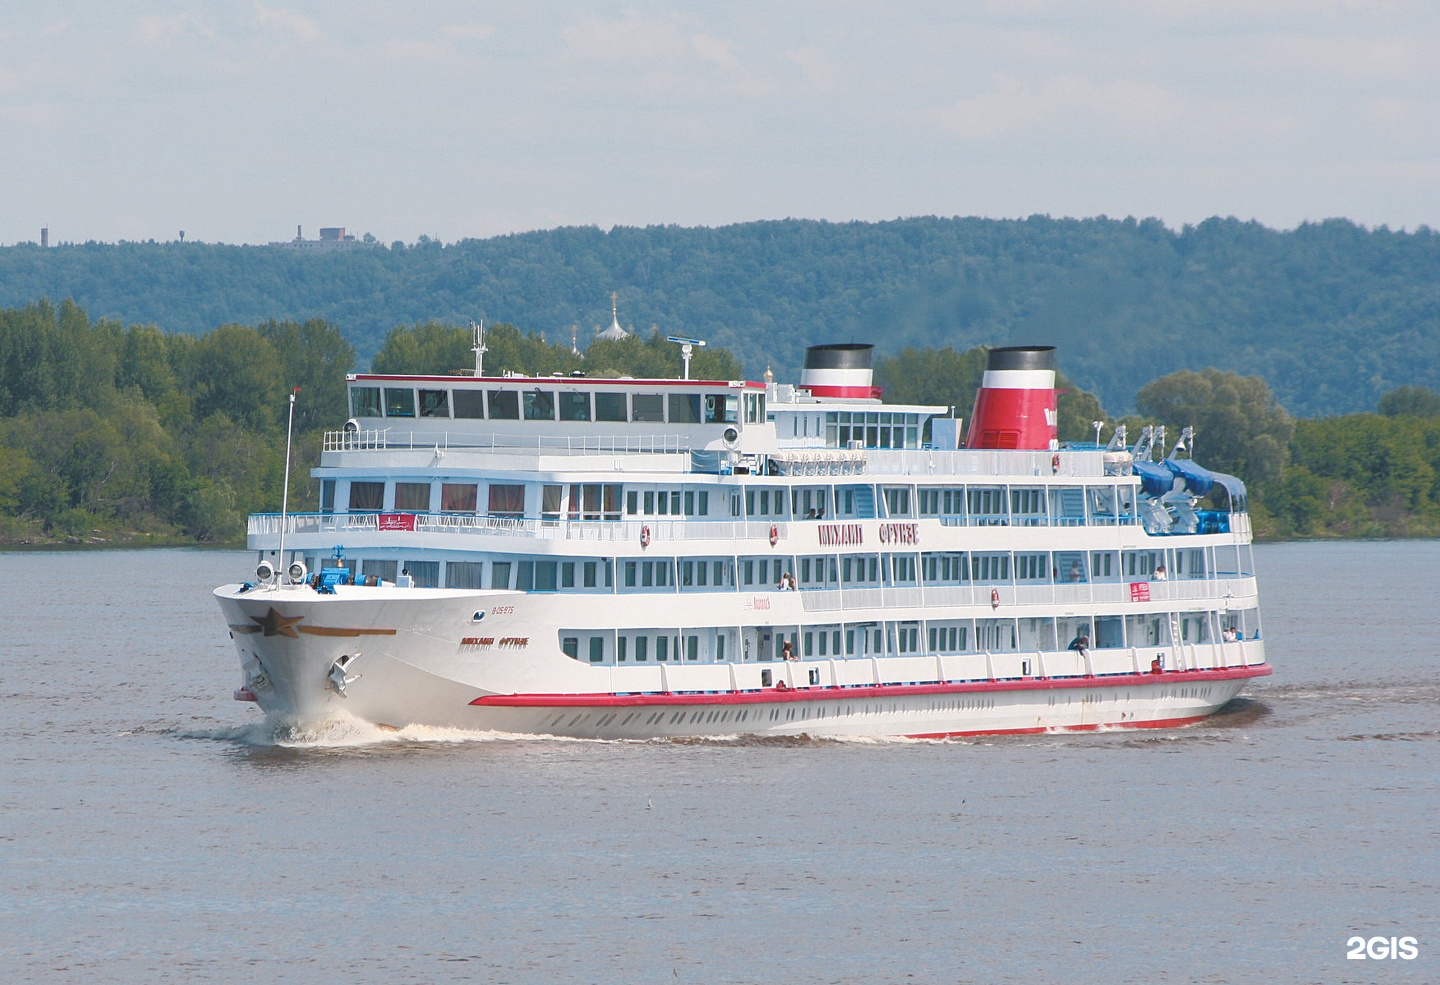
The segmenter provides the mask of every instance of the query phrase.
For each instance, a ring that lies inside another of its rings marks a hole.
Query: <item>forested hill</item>
[[[464,325],[470,318],[500,320],[565,343],[576,325],[584,347],[594,327],[610,322],[609,293],[619,292],[622,324],[705,338],[742,356],[752,378],[771,364],[783,380],[797,371],[805,344],[868,339],[892,355],[903,347],[992,345],[1037,342],[1057,344],[1067,377],[1097,394],[1112,412],[1128,410],[1140,386],[1170,371],[1211,367],[1264,377],[1284,407],[1301,417],[1370,410],[1383,393],[1408,383],[1440,388],[1440,235],[1426,227],[1414,232],[1368,230],[1339,219],[1279,232],[1254,223],[1215,219],[1175,232],[1157,221],[1033,218],[1022,220],[916,218],[877,223],[759,222],[716,228],[566,228],[445,245],[433,240],[330,252],[190,243],[135,243],[0,247],[0,307],[72,297],[93,316],[153,325],[170,332],[203,333],[223,324],[320,317],[340,327],[366,362],[393,326],[434,320]]]

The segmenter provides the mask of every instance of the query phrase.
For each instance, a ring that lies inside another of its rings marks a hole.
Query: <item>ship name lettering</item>
[[[494,644],[494,638],[490,637],[464,637],[461,641],[461,646],[469,646],[488,647]]]
[[[501,647],[513,647],[520,648],[527,647],[529,643],[529,638],[512,637],[500,638],[498,645]]]
[[[816,529],[820,545],[825,546],[846,546],[863,544],[863,528],[861,524],[855,523],[845,524],[822,524]]]
[[[882,523],[879,528],[879,538],[882,543],[909,545],[918,545],[918,523]]]

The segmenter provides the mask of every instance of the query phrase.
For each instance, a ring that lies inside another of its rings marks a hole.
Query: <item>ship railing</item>
[[[1094,514],[1089,517],[1029,515],[1008,516],[944,514],[938,517],[942,526],[973,527],[1011,526],[1016,527],[1078,527],[1090,525],[1095,526],[1137,525],[1140,519],[1132,514],[1117,516],[1110,514]]]
[[[689,438],[678,434],[602,435],[565,436],[561,435],[525,435],[439,431],[402,431],[392,429],[325,431],[322,448],[325,452],[427,449],[486,451],[528,451],[564,455],[627,453],[653,454],[658,453],[687,453],[690,449]]]
[[[804,611],[836,611],[866,609],[931,608],[987,606],[1000,617],[1013,614],[1015,606],[1050,607],[1084,604],[1124,605],[1138,600],[1129,582],[1107,583],[1020,585],[995,583],[914,587],[877,587],[799,590]],[[1237,603],[1255,598],[1257,589],[1255,577],[1200,579],[1149,583],[1149,602],[1211,602],[1227,598]]]
[[[719,541],[735,543],[768,541],[772,526],[778,539],[789,537],[789,522],[730,520],[656,519],[616,519],[578,520],[554,518],[524,518],[489,515],[417,513],[362,513],[328,514],[288,514],[284,521],[285,536],[311,534],[343,534],[347,532],[390,532],[504,536],[543,540],[609,542]],[[254,514],[249,517],[247,532],[251,538],[278,537],[282,527],[280,514]]]
[[[1097,477],[1103,476],[1103,454],[1098,451],[1001,450],[883,449],[866,449],[871,473],[918,475],[1048,476]]]

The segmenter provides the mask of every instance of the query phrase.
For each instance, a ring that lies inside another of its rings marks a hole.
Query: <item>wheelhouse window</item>
[[[594,415],[596,421],[609,422],[624,422],[628,421],[627,408],[627,394],[623,392],[597,392],[594,396]]]
[[[415,390],[408,388],[387,388],[385,390],[385,417],[415,417]]]
[[[557,395],[559,399],[559,420],[564,421],[591,421],[591,394],[587,392],[562,392]]]
[[[700,423],[700,395],[696,393],[671,393],[668,400],[669,408],[669,423],[690,424]]]
[[[456,389],[453,393],[454,417],[458,419],[481,419],[485,418],[483,396],[483,390],[462,390]]]
[[[381,410],[380,387],[353,387],[350,392],[351,400],[351,416],[356,417],[381,417]]]
[[[419,483],[397,482],[395,490],[395,500],[394,507],[396,511],[429,512],[431,497],[431,487],[429,483]]]
[[[664,422],[664,394],[633,394],[632,402],[633,408],[633,421],[638,422]]]
[[[725,394],[708,394],[704,396],[705,418],[705,423],[738,423],[739,415],[739,401],[737,396]]]
[[[476,483],[442,483],[441,512],[454,513],[475,513],[477,509],[478,487]]]
[[[555,417],[555,395],[550,392],[537,388],[521,394],[524,411],[525,420],[538,420],[553,421]]]
[[[350,512],[377,512],[383,508],[384,482],[361,482],[351,481],[349,489],[349,503],[348,508]]]
[[[517,391],[511,390],[491,390],[488,395],[489,417],[493,420],[518,420],[520,415],[519,410],[519,395]]]
[[[421,417],[449,417],[449,393],[445,390],[434,390],[420,389],[419,394],[419,408]]]
[[[524,485],[492,484],[489,488],[489,498],[488,511],[491,515],[521,518],[524,513]]]

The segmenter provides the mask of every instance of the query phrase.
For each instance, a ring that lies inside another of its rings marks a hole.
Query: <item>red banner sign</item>
[[[415,531],[416,514],[400,513],[382,513],[378,515],[377,529],[381,531]]]
[[[1129,584],[1130,592],[1130,600],[1133,602],[1146,602],[1150,601],[1150,586],[1148,582],[1134,582]]]

